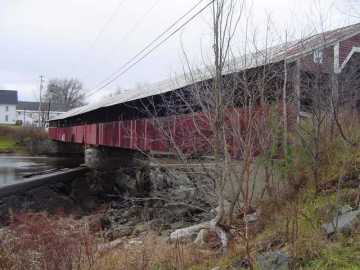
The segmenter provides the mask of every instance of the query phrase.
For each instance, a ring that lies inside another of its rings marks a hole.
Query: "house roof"
[[[19,101],[17,105],[17,110],[34,111],[38,111],[39,109],[39,102],[33,102],[23,101]],[[62,112],[66,112],[67,110],[65,105],[64,104],[60,104],[50,103],[50,111]],[[46,112],[49,108],[49,103],[42,103],[41,109]]]
[[[331,46],[340,41],[351,37],[360,33],[360,23],[317,34],[302,39],[289,42],[260,51],[235,58],[231,62],[227,63],[224,69],[224,74],[228,74],[268,64],[281,62],[286,58],[288,62],[294,61],[318,48],[323,48]],[[150,85],[143,87],[126,91],[118,95],[102,99],[101,101],[73,109],[51,120],[59,120],[68,118],[83,114],[92,111],[131,101],[148,97],[176,90],[195,83],[212,78],[214,73],[212,66],[207,66],[200,69],[192,70],[192,74],[187,74],[179,76]]]
[[[18,98],[17,91],[9,90],[0,90],[0,104],[4,104],[15,105],[18,103]]]

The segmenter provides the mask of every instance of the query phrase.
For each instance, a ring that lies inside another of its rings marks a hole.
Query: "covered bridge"
[[[145,151],[172,152],[171,140],[186,152],[205,151],[209,143],[195,132],[200,124],[203,131],[209,129],[208,124],[204,118],[201,108],[195,104],[190,107],[185,105],[190,92],[196,89],[206,88],[212,81],[212,74],[204,70],[194,70],[188,74],[139,89],[131,90],[116,96],[105,98],[98,102],[74,109],[50,120],[49,134],[51,139],[62,142],[80,144],[91,146],[104,146]],[[279,87],[283,83],[285,62],[287,67],[289,96],[295,97],[289,100],[299,118],[305,107],[311,105],[310,95],[306,88],[309,83],[309,75],[319,71],[325,80],[336,81],[336,91],[338,96],[341,88],[341,82],[345,80],[343,75],[349,73],[349,67],[357,67],[357,61],[360,55],[360,23],[284,44],[238,58],[227,64],[223,75],[225,80],[230,82],[232,89],[242,87],[238,83],[243,77],[244,72],[255,77],[266,72],[267,84],[262,86],[268,101],[277,96]],[[241,110],[241,100],[235,100],[228,112]],[[355,102],[358,107],[360,98],[355,97]],[[168,133],[162,132],[165,125]]]

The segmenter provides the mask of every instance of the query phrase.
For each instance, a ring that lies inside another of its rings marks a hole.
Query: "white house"
[[[60,115],[67,110],[65,106],[61,104],[41,103],[40,113],[39,110],[39,102],[19,101],[16,107],[17,121],[23,125],[30,125],[34,126],[39,124],[39,119],[43,123],[50,119]]]
[[[6,124],[11,125],[15,124],[22,125],[35,126],[39,126],[39,119],[42,127],[49,119],[56,117],[67,111],[67,107],[62,104],[42,103],[39,109],[39,102],[18,101],[18,92],[11,90],[0,90],[0,124]]]
[[[17,103],[18,105],[18,96],[17,91],[7,90],[0,90],[0,124],[15,124],[17,119],[16,108]]]

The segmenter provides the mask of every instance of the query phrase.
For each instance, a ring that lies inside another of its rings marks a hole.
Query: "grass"
[[[321,251],[321,256],[317,258],[306,263],[303,269],[310,270],[326,269],[331,270],[360,270],[360,246],[358,237],[345,239],[344,240],[333,243],[328,246]]]
[[[34,128],[17,126],[10,126],[0,125],[0,153],[14,153],[25,154],[29,152],[27,148],[27,143],[31,141],[40,141],[47,138],[47,133],[42,130]]]
[[[0,138],[0,153],[3,152],[7,152],[5,153],[11,152],[15,152],[19,147],[17,145],[15,140],[8,137],[2,136]]]

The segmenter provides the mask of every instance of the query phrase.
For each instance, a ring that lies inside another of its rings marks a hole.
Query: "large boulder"
[[[342,207],[339,212],[338,216],[333,218],[333,220],[329,223],[322,225],[322,227],[328,236],[330,236],[337,232],[336,231],[340,232],[344,234],[351,234],[351,233],[353,229],[356,225],[360,224],[360,210],[352,210],[351,208],[347,207]]]
[[[270,252],[260,255],[257,256],[257,261],[258,269],[263,270],[288,270],[289,268],[290,260],[289,256],[285,253],[278,251],[274,251],[276,252]]]
[[[198,234],[194,242],[194,244],[200,247],[205,247],[207,244],[209,235],[209,231],[206,229],[201,229]]]

